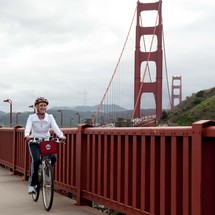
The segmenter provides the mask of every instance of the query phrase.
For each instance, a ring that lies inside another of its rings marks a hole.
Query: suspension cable
[[[92,121],[94,124],[97,115],[98,115],[99,112],[106,96],[112,82],[115,75],[120,62],[122,56],[124,52],[124,50],[126,46],[131,30],[131,29],[133,25],[134,20],[137,8],[137,7],[136,5],[135,9],[131,23],[129,29],[128,33],[126,37],[126,39],[123,46],[120,56],[118,60],[112,76],[107,88],[101,101],[94,116],[93,117]]]
[[[170,107],[171,109],[171,100],[170,89],[168,75],[167,65],[166,54],[165,42],[164,35],[164,30],[162,31],[163,33],[163,40],[164,54],[165,69],[167,81],[167,88],[169,100]],[[163,18],[162,20],[162,27],[163,25]]]

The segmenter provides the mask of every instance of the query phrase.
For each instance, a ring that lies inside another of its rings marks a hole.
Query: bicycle
[[[56,154],[58,151],[58,143],[60,142],[58,138],[50,138],[49,140],[45,140],[40,138],[32,138],[32,143],[31,141],[28,143],[33,144],[39,144],[40,148],[41,161],[39,166],[38,175],[38,182],[36,186],[35,185],[36,191],[37,192],[32,194],[32,197],[35,202],[39,199],[40,191],[41,189],[42,193],[42,198],[44,207],[47,212],[51,209],[53,203],[54,193],[54,184],[53,169],[52,167],[50,158],[49,158],[51,154]]]

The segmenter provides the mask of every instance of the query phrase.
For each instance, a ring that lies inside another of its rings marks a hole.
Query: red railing
[[[215,121],[198,121],[191,126],[183,127],[158,127],[136,128],[96,128],[85,125],[81,125],[77,128],[63,130],[67,138],[67,144],[60,146],[57,165],[55,167],[55,186],[57,190],[75,196],[78,205],[96,202],[103,205],[126,214],[159,215],[215,215],[215,205],[213,201],[215,197]],[[29,170],[30,162],[27,145],[23,138],[23,128],[0,128],[0,161],[1,165],[6,166],[16,173],[24,175],[26,179],[29,174]]]

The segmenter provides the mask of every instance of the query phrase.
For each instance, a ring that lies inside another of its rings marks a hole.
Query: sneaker
[[[34,187],[32,186],[28,186],[28,194],[36,194],[36,191]]]

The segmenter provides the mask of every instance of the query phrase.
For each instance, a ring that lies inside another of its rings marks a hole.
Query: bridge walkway
[[[13,173],[6,169],[0,167],[0,214],[7,215],[38,215],[38,214],[43,215],[47,215],[47,211],[44,210],[41,195],[38,202],[34,202],[31,196],[27,192],[27,182],[23,180],[22,176],[13,175]],[[74,200],[59,194],[55,192],[53,205],[51,210],[49,211],[49,215],[71,215],[75,214],[82,215],[99,215],[104,214],[93,208],[86,206],[75,206],[76,201]]]

